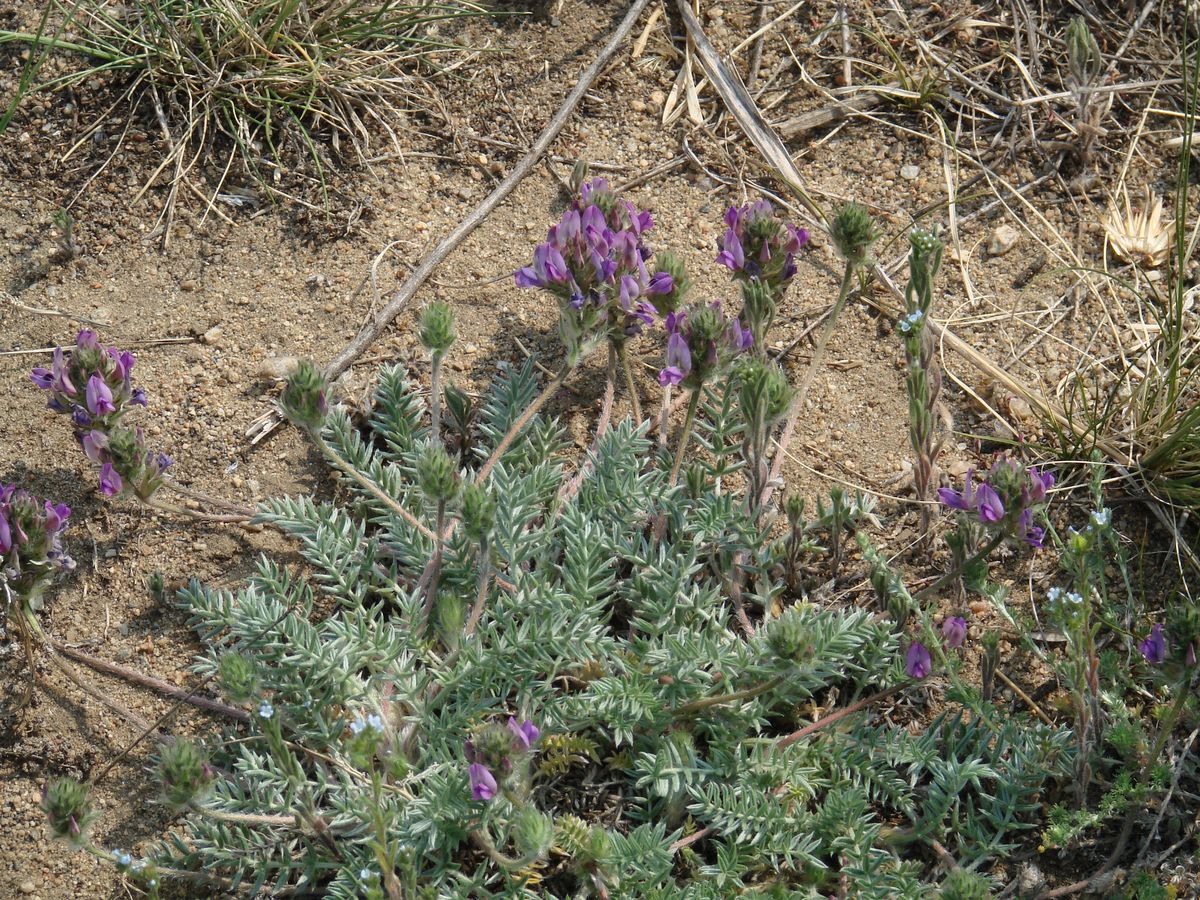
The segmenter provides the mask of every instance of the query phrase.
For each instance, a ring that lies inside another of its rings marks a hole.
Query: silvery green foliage
[[[152,858],[161,868],[197,870],[258,891],[297,887],[331,897],[555,897],[600,896],[670,898],[825,896],[843,879],[855,897],[924,896],[936,878],[912,850],[914,840],[940,840],[965,866],[993,859],[1033,817],[1039,788],[1069,752],[1062,734],[1019,719],[1001,735],[947,714],[918,737],[901,728],[843,722],[779,749],[775,740],[807,724],[807,703],[847,704],[904,678],[895,625],[867,610],[794,605],[778,628],[768,622],[748,639],[739,631],[726,598],[731,561],[742,554],[762,597],[777,597],[780,544],[743,509],[731,452],[742,439],[727,389],[711,390],[697,431],[717,466],[697,460],[688,484],[668,489],[669,458],[655,453],[645,433],[626,422],[608,430],[577,493],[564,504],[565,442],[558,423],[537,417],[487,480],[496,507],[489,540],[470,540],[459,530],[447,541],[441,564],[438,609],[475,602],[482,546],[507,587],[492,579],[478,630],[450,641],[423,618],[423,573],[435,543],[371,493],[348,481],[345,503],[323,503],[306,496],[268,501],[259,514],[294,537],[303,566],[262,559],[256,575],[235,592],[191,584],[179,594],[206,649],[196,669],[210,675],[235,653],[238,697],[251,719],[235,740],[209,741],[215,780]],[[414,479],[428,437],[423,404],[399,368],[383,371],[372,414],[361,431],[342,410],[331,411],[322,433],[337,454],[421,521],[432,524],[435,510]],[[463,743],[511,716],[533,720],[541,731],[529,794],[472,800]],[[538,391],[533,369],[527,366],[500,379],[478,414],[478,437],[460,477],[466,481]],[[704,705],[698,702],[774,681],[778,684],[756,696]],[[702,828],[712,829],[706,840],[674,849],[672,843]]]

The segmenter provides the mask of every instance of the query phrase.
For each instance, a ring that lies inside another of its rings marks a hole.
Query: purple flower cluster
[[[56,569],[67,570],[74,568],[74,562],[62,549],[61,535],[66,527],[71,510],[66,505],[43,501],[13,484],[0,484],[0,585],[7,591],[28,597],[36,593],[46,575]]]
[[[807,230],[782,221],[776,216],[774,208],[769,201],[761,199],[750,204],[727,208],[724,220],[727,227],[718,244],[719,251],[715,261],[730,269],[734,276],[746,279],[755,278],[768,283],[778,295],[782,293],[796,273],[795,254],[807,243],[809,236]]]
[[[580,196],[548,232],[547,240],[536,247],[532,264],[517,271],[514,276],[517,287],[546,289],[559,299],[562,313],[593,314],[593,322],[607,322],[610,337],[617,340],[635,336],[653,322],[657,308],[652,298],[670,294],[674,286],[671,274],[661,271],[651,273],[645,262],[652,255],[641,238],[653,225],[652,216],[613,194],[603,178],[583,184]]]
[[[518,723],[514,717],[509,717],[506,726],[488,726],[477,740],[465,741],[464,754],[468,763],[468,774],[473,800],[489,801],[500,791],[500,783],[514,772],[514,759],[525,760],[540,736],[540,730],[529,719]],[[501,776],[498,782],[497,773]]]
[[[50,393],[49,409],[70,415],[75,434],[88,458],[100,464],[100,490],[106,496],[114,496],[129,488],[142,499],[149,499],[161,484],[163,471],[173,463],[167,455],[147,450],[142,429],[125,426],[122,419],[131,406],[147,406],[145,391],[132,385],[131,374],[135,361],[132,353],[100,345],[96,332],[85,330],[78,333],[75,348],[68,353],[56,347],[50,369],[39,367],[32,370],[31,379],[36,386]]]
[[[941,502],[952,508],[977,515],[981,524],[994,526],[1015,523],[1016,533],[1033,548],[1043,547],[1045,529],[1033,522],[1035,508],[1045,502],[1048,490],[1056,483],[1053,474],[1033,467],[1027,468],[1007,458],[1002,458],[995,463],[984,480],[976,486],[973,470],[968,471],[963,490],[959,492],[949,488],[940,488],[938,492]]]
[[[722,311],[719,303],[714,302],[706,306],[696,306],[668,314],[665,321],[668,338],[666,353],[666,366],[659,372],[659,383],[664,386],[687,382],[689,387],[697,387],[723,363],[734,356],[750,349],[753,344],[752,334],[736,319],[727,319]]]

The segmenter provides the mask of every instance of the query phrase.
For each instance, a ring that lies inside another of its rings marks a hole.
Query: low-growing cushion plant
[[[1100,620],[1110,622],[1104,554],[1118,555],[1108,510],[1096,509],[1085,528],[1060,535],[1042,513],[1055,476],[1008,456],[939,497],[956,515],[948,570],[914,591],[871,543],[872,502],[837,490],[810,525],[796,496],[773,508],[767,449],[796,396],[761,347],[804,240],[765,203],[730,210],[719,256],[743,291],[742,318],[685,297],[689,282],[678,259],[646,249],[651,219],[592,182],[549,234],[516,284],[548,290],[558,305],[567,364],[541,389],[532,363],[504,371],[477,405],[450,385],[430,404],[402,366],[383,368],[369,413],[359,422],[329,400],[321,373],[307,362],[287,382],[280,405],[344,478],[345,492],[333,503],[302,496],[265,501],[256,518],[294,537],[305,564],[288,568],[265,556],[243,588],[225,592],[193,581],[177,594],[205,648],[195,669],[218,686],[239,728],[227,738],[169,742],[156,757],[163,800],[182,814],[182,826],[138,855],[96,844],[87,792],[66,778],[49,782],[43,803],[54,833],[115,864],[152,895],[166,878],[194,880],[209,889],[353,898],[452,897],[988,897],[995,869],[1073,779],[1084,788],[1098,771],[1113,782],[1100,809],[1055,807],[1041,840],[1056,848],[1142,804],[1163,781],[1158,761],[1190,695],[1200,637],[1200,614],[1181,601],[1163,625],[1119,632],[1127,657],[1144,657],[1159,697],[1175,697],[1151,742],[1120,704],[1131,677],[1108,661],[1101,695],[1095,649]],[[966,608],[935,625],[934,600],[980,594],[1020,629],[987,563],[1005,545],[1032,553],[1055,547],[1067,588],[1055,588],[1051,611],[1069,638],[1061,669],[1075,701],[1073,729],[991,702],[999,642],[986,642],[981,686],[967,683],[960,653],[969,635]],[[124,456],[111,449],[139,395],[127,379],[133,361],[85,332],[74,351],[33,374],[101,468],[101,490],[156,503],[166,467],[135,438]],[[668,336],[661,386],[686,390],[687,414],[671,445],[665,433],[670,417],[608,425],[605,411],[585,460],[575,459],[545,404],[569,372],[607,346],[609,400],[625,346],[662,316]],[[834,574],[846,562],[845,531],[855,531],[877,601],[866,607],[831,602],[810,577],[826,543]],[[864,209],[849,206],[833,219],[849,282],[875,234]],[[943,709],[880,723],[863,714],[886,700],[922,695],[935,672],[948,681]],[[455,342],[448,308],[435,304],[422,313],[420,332],[436,373]],[[32,603],[13,586],[23,629],[39,633]],[[914,266],[937,249],[934,234],[913,238]],[[924,438],[912,442],[934,472],[936,452]],[[1114,721],[1104,737],[1120,761],[1101,755],[1103,720]],[[933,400],[909,389],[915,417]],[[924,358],[909,347],[910,370]]]

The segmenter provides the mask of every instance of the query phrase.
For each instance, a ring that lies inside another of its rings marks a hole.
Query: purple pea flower
[[[518,724],[514,717],[509,717],[507,726],[514,736],[514,748],[527,753],[540,736],[540,730],[528,719]]]
[[[31,373],[31,379],[36,386],[43,390],[49,390],[52,388],[54,381],[53,375],[50,370],[43,367],[35,367]]]
[[[931,656],[925,646],[919,642],[913,642],[907,651],[906,664],[906,673],[913,678],[919,680],[926,678],[932,670]]]
[[[1037,467],[1031,467],[1028,471],[1030,482],[1029,486],[1023,491],[1025,502],[1031,504],[1039,503],[1044,501],[1048,491],[1055,483],[1055,476],[1050,471],[1042,472]]]
[[[659,374],[660,385],[677,385],[683,381],[692,368],[691,357],[687,342],[682,333],[677,330],[671,333],[667,345],[667,366]]]
[[[1018,520],[1018,530],[1023,540],[1030,546],[1036,549],[1042,548],[1044,544],[1045,531],[1043,527],[1033,524],[1032,519],[1033,511],[1027,508],[1021,511]]]
[[[77,347],[81,349],[99,349],[99,344],[97,332],[89,330],[82,330],[77,334],[76,343]]]
[[[942,625],[942,635],[946,640],[946,646],[953,650],[957,650],[967,638],[967,621],[961,616],[950,616]]]
[[[110,497],[119,494],[123,488],[123,482],[121,476],[115,470],[110,462],[104,462],[101,467],[100,476],[100,489],[102,494]]]
[[[101,462],[110,441],[106,433],[99,430],[90,430],[82,436],[81,441],[86,456],[94,462]]]
[[[3,511],[0,509],[0,556],[4,556],[8,554],[13,547],[13,543],[11,529],[8,521]]]
[[[140,405],[144,407],[148,406],[145,389],[141,387],[137,387],[132,390],[129,402],[134,405]]]
[[[976,492],[976,502],[980,520],[986,523],[1000,522],[1004,518],[1005,510],[1002,502],[998,494],[987,482],[980,484]]]
[[[86,388],[86,399],[88,411],[93,415],[100,416],[115,412],[116,408],[113,402],[113,394],[101,376],[97,374],[89,378]]]
[[[77,394],[77,390],[69,378],[62,348],[58,346],[54,351],[52,365],[52,380],[51,389],[68,395],[73,396]]]
[[[54,504],[47,499],[44,506],[45,512],[45,523],[48,531],[55,532],[62,530],[65,526],[71,512],[70,507],[64,504]]]
[[[1161,664],[1166,658],[1168,647],[1162,624],[1154,624],[1150,635],[1139,644],[1139,648],[1146,661],[1155,665]]]
[[[472,794],[472,799],[477,800],[488,801],[494,797],[498,791],[498,784],[495,778],[487,767],[479,763],[472,763],[469,767],[469,777]]]
[[[721,249],[716,258],[717,263],[726,267],[735,272],[743,269],[745,265],[745,255],[740,239],[734,230],[730,228],[725,233],[722,239]]]
[[[974,509],[975,501],[973,480],[974,470],[968,469],[964,483],[964,489],[960,492],[947,487],[939,488],[938,493],[939,498],[943,504],[951,508],[966,511]]]

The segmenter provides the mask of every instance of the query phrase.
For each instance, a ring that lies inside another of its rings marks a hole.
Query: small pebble
[[[212,327],[205,331],[202,337],[202,342],[209,345],[216,345],[220,340],[223,333],[222,327],[218,325]]]
[[[1002,224],[992,231],[988,244],[988,254],[993,257],[1007,254],[1017,243],[1020,236],[1018,231],[1010,225]]]
[[[182,280],[179,285],[180,290],[187,292],[194,292],[197,288],[197,281],[190,279]]]
[[[900,177],[906,180],[914,180],[918,178],[920,173],[919,167],[915,165],[906,165],[900,168]]]

